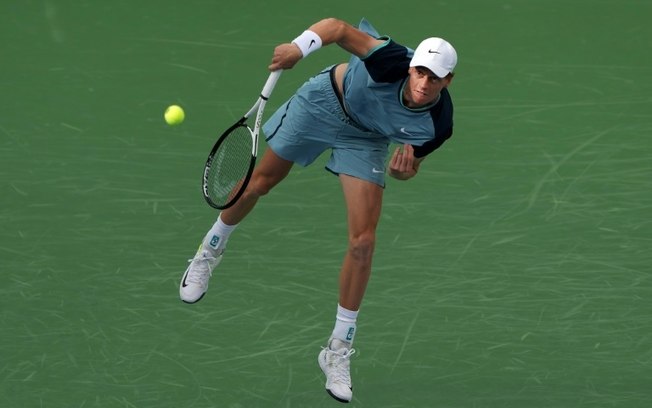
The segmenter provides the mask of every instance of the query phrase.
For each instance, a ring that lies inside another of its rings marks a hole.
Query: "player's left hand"
[[[392,156],[389,163],[389,175],[400,180],[406,180],[415,176],[417,172],[415,164],[414,151],[413,145],[405,144],[401,151],[401,147],[397,147]]]

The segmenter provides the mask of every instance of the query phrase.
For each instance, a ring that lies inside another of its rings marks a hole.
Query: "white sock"
[[[335,326],[332,333],[331,338],[344,343],[350,349],[354,339],[357,326],[356,323],[358,311],[352,311],[345,308],[338,304]]]
[[[227,242],[230,235],[237,226],[238,225],[226,225],[221,219],[219,215],[217,220],[212,227],[208,232],[205,237],[202,243],[202,247],[206,250],[213,251],[219,249],[223,249],[226,245]]]

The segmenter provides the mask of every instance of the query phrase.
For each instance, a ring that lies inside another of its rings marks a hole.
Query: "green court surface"
[[[435,35],[449,39],[459,51],[459,65],[451,89],[456,109],[454,137],[424,162],[418,178],[407,182],[388,180],[372,278],[360,316],[352,369],[355,408],[509,408],[650,407],[652,399],[652,53],[651,2],[636,0],[551,0],[398,2],[394,1],[144,1],[3,0],[0,19],[0,407],[138,407],[339,407],[327,394],[316,358],[332,329],[337,303],[337,277],[346,242],[345,214],[338,179],[322,169],[326,156],[310,168],[297,168],[240,226],[204,300],[191,306],[178,299],[179,280],[202,237],[218,215],[203,200],[198,187],[206,153],[222,129],[250,108],[267,76],[266,70],[274,45],[290,40],[319,18],[336,16],[355,24],[363,17],[399,42],[415,47],[422,38]],[[345,52],[334,46],[318,51],[282,77],[268,106],[271,113],[308,77],[325,66],[347,59]],[[168,127],[161,118],[165,107],[176,102],[186,108],[186,123]]]

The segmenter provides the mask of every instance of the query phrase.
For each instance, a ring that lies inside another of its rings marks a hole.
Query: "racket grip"
[[[261,97],[266,100],[268,99],[272,92],[283,70],[281,69],[271,72],[261,92]]]

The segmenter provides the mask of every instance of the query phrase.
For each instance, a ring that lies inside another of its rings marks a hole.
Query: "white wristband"
[[[306,30],[291,42],[297,45],[301,51],[304,58],[308,56],[311,53],[319,49],[322,45],[322,41],[320,37],[314,32],[310,30]]]

